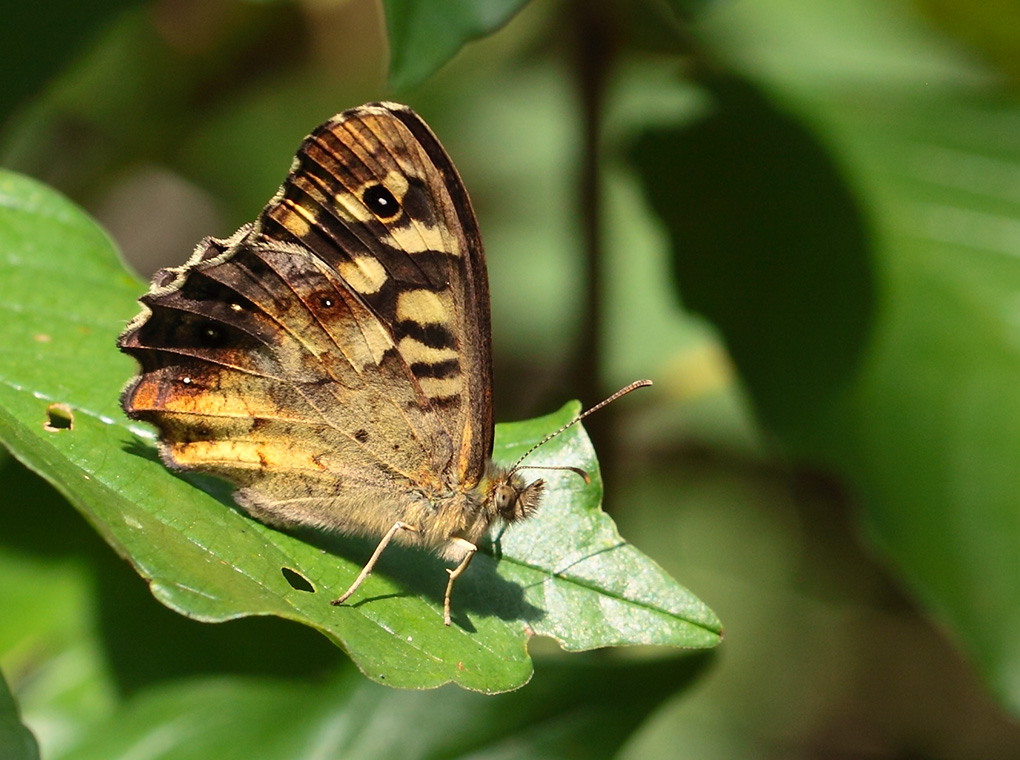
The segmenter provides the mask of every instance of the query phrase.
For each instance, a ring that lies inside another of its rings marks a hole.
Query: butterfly
[[[129,417],[156,425],[161,459],[171,468],[209,473],[235,484],[234,499],[251,516],[274,527],[304,527],[381,538],[374,554],[336,605],[348,599],[372,570],[380,554],[391,541],[429,549],[452,563],[444,596],[444,624],[451,625],[451,592],[492,525],[525,521],[537,511],[546,484],[540,479],[526,484],[518,464],[508,468],[493,463],[492,357],[488,283],[482,242],[471,203],[458,172],[434,133],[411,108],[393,103],[372,103],[339,113],[313,131],[301,144],[286,180],[256,219],[225,239],[204,238],[184,266],[160,270],[140,302],[142,308],[117,341],[120,348],[139,362],[140,372],[125,388],[120,402]]]

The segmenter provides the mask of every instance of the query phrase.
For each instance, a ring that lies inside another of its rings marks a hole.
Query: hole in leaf
[[[73,414],[71,409],[67,404],[59,403],[52,403],[47,408],[47,419],[43,426],[47,432],[58,432],[62,430],[73,430]]]
[[[311,583],[302,575],[293,569],[286,567],[282,567],[281,571],[284,577],[294,590],[314,593],[315,590]]]

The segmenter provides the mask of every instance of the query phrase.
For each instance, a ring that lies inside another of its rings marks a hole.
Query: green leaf
[[[610,519],[599,510],[601,484],[591,444],[577,425],[542,448],[528,462],[578,465],[593,474],[590,486],[573,473],[553,473],[540,517],[504,535],[495,548],[501,559],[481,553],[458,584],[454,597],[454,626],[442,625],[441,605],[446,576],[442,562],[421,552],[393,546],[349,604],[333,608],[328,602],[347,587],[371,552],[374,541],[273,530],[251,520],[234,507],[225,484],[205,478],[175,476],[158,461],[151,431],[126,420],[117,404],[119,388],[134,373],[133,363],[115,349],[115,340],[145,287],[124,272],[109,241],[92,222],[68,202],[26,178],[4,173],[0,178],[0,322],[5,341],[0,349],[0,438],[17,457],[59,489],[150,584],[153,594],[168,607],[201,621],[221,621],[247,615],[275,615],[313,626],[345,649],[367,677],[394,686],[422,688],[453,682],[478,691],[499,692],[525,684],[533,671],[526,644],[532,634],[549,635],[571,650],[640,642],[698,648],[716,645],[721,626],[712,612],[618,535]],[[510,462],[577,413],[576,403],[543,419],[498,427],[495,457]]]
[[[642,176],[650,206],[666,224],[672,241],[674,272],[687,308],[710,317],[724,334],[730,352],[744,376],[753,379],[750,386],[758,410],[770,424],[781,425],[791,417],[809,416],[840,393],[859,361],[868,338],[875,298],[868,234],[856,200],[844,184],[834,162],[811,132],[746,82],[731,77],[706,83],[715,99],[708,115],[694,124],[648,130],[636,143],[630,156]]]
[[[385,14],[390,47],[390,85],[397,90],[404,90],[422,82],[449,60],[469,41],[483,37],[496,31],[524,6],[527,0],[443,0],[439,2],[417,2],[413,0],[384,0]]]
[[[38,746],[31,732],[21,723],[15,701],[2,674],[0,674],[0,756],[6,760],[38,760],[39,756]]]
[[[865,529],[928,609],[955,632],[1004,704],[1020,713],[1016,622],[1020,617],[1020,471],[1015,461],[1020,445],[1020,336],[1017,301],[1020,273],[1016,232],[1020,207],[1015,189],[1020,175],[1020,107],[1014,91],[992,85],[990,77],[906,18],[905,6],[869,3],[850,12],[847,4],[788,2],[774,5],[768,17],[736,14],[713,31],[726,54],[760,77],[758,86],[708,81],[706,118],[688,127],[649,133],[634,150],[649,199],[669,231],[682,297],[720,326],[761,417],[794,454],[842,473],[862,501]],[[790,34],[811,6],[811,33]],[[757,46],[733,45],[753,33]]]
[[[709,658],[701,655],[629,664],[591,660],[568,664],[543,663],[539,680],[526,691],[489,698],[449,688],[426,694],[383,689],[349,672],[322,684],[251,678],[225,678],[183,682],[149,690],[132,700],[107,723],[98,725],[64,760],[111,760],[137,756],[140,747],[158,747],[159,758],[196,760],[256,757],[267,760],[302,757],[382,758],[498,757],[503,758],[568,757],[611,758],[642,719],[681,684],[690,683]]]
[[[562,756],[568,746],[583,750],[586,757],[608,756],[661,701],[694,684],[712,659],[710,651],[666,659],[625,660],[600,654],[538,659],[538,675],[526,690],[493,698],[450,688],[421,693],[386,689],[364,679],[323,636],[275,618],[248,618],[220,625],[204,625],[177,615],[155,603],[128,565],[114,558],[91,532],[78,530],[81,520],[51,488],[15,462],[0,468],[0,480],[34,505],[35,522],[16,512],[4,516],[16,525],[0,534],[0,626],[30,629],[25,644],[0,650],[11,670],[22,673],[22,708],[38,731],[47,758],[115,758],[144,745],[149,736],[171,737],[167,751],[187,758],[258,756],[305,757],[308,744],[323,741],[323,726],[348,728],[326,733],[347,750],[333,755],[356,756],[362,740],[380,756],[427,757],[474,748],[518,746],[523,756]],[[49,612],[30,615],[15,602],[32,596]],[[314,657],[320,667],[306,674],[299,662]],[[115,679],[120,697],[107,693],[107,681]],[[88,562],[58,561],[85,552]],[[423,711],[434,718],[422,723]],[[396,730],[414,724],[415,731]]]
[[[789,441],[801,450],[812,448],[853,476],[865,503],[865,526],[875,543],[894,559],[918,597],[958,633],[999,698],[1020,715],[1020,686],[1014,665],[1020,658],[1015,622],[1020,618],[1020,471],[1014,463],[1020,447],[1020,347],[1016,295],[1020,290],[1020,266],[1013,237],[1020,211],[1010,185],[1020,172],[1020,105],[1014,100],[987,103],[983,94],[978,102],[955,100],[875,103],[872,107],[839,110],[848,150],[881,202],[880,258],[884,306],[869,352],[848,392],[817,418],[790,426]]]

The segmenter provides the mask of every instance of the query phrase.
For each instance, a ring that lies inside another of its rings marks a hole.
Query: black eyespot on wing
[[[190,348],[215,349],[255,350],[260,342],[255,336],[236,326],[231,325],[223,321],[196,314],[165,308],[157,304],[152,304],[153,315],[137,330],[137,342],[142,346],[159,349],[185,349]]]
[[[210,321],[198,323],[193,326],[193,342],[203,348],[222,348],[229,345],[229,341],[227,332],[214,322]]]
[[[374,214],[381,219],[389,219],[397,215],[400,211],[400,207],[397,201],[391,192],[385,187],[381,185],[373,185],[366,189],[363,194],[362,199],[365,204]]]
[[[229,304],[236,311],[243,310],[252,311],[256,308],[251,301],[226,285],[212,279],[200,271],[195,271],[185,278],[180,288],[180,295],[187,300],[205,302],[223,302]]]

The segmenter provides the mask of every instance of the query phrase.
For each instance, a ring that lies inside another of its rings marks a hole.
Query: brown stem
[[[575,387],[588,404],[601,397],[604,391],[602,372],[602,342],[604,338],[603,279],[604,256],[601,224],[602,188],[600,166],[600,141],[607,77],[615,55],[617,22],[611,0],[574,0],[571,15],[575,32],[574,61],[581,102],[582,128],[582,153],[579,180],[578,208],[586,265],[586,287],[581,316],[582,321],[578,357],[575,363]],[[605,470],[613,459],[612,444],[612,410],[608,409],[586,421],[585,425],[596,447]]]

